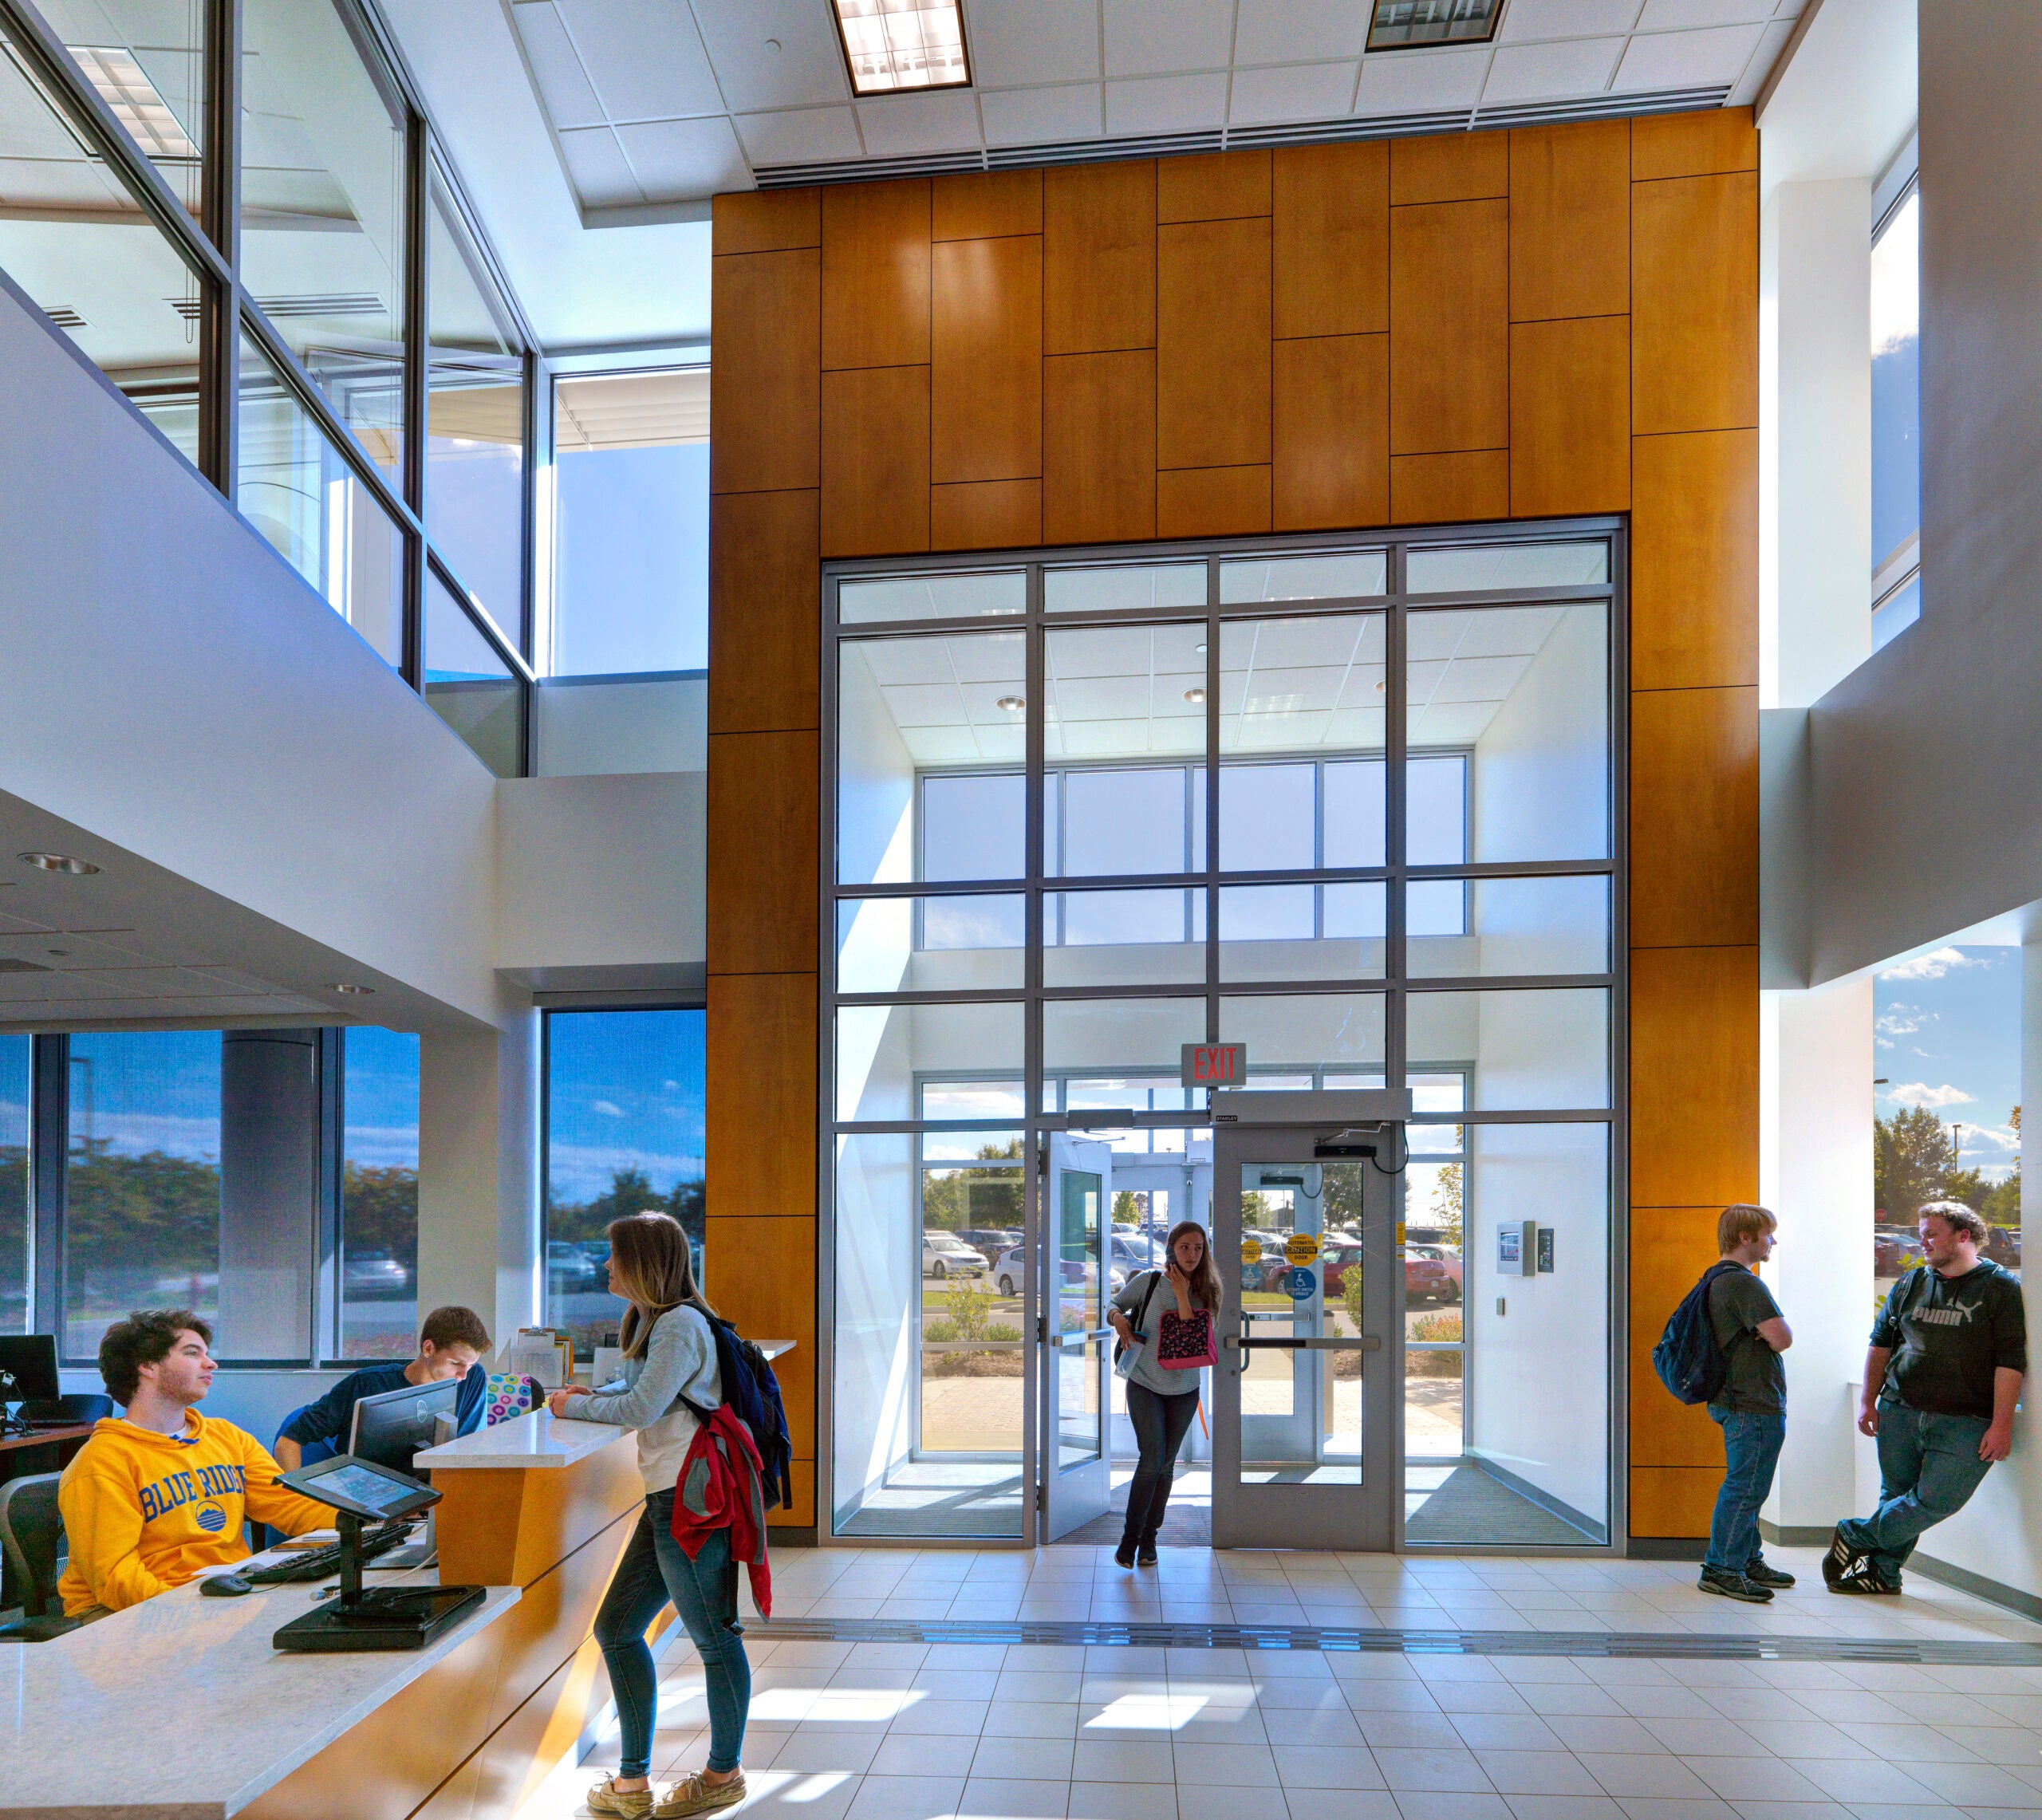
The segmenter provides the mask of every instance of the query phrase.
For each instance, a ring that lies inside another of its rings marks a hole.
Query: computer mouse
[[[202,1582],[201,1591],[203,1596],[231,1597],[247,1594],[254,1590],[251,1582],[238,1574],[228,1574],[209,1577]]]

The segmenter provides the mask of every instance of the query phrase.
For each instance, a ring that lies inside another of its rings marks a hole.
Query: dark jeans
[[[1164,1518],[1173,1479],[1173,1463],[1198,1407],[1197,1373],[1187,1371],[1192,1385],[1185,1393],[1165,1396],[1131,1381],[1125,1384],[1127,1409],[1139,1448],[1138,1462],[1129,1486],[1123,1542],[1153,1546]]]
[[[1846,1519],[1837,1528],[1848,1547],[1869,1553],[1882,1578],[1896,1581],[1921,1532],[1961,1510],[1989,1469],[1977,1450],[1990,1424],[1987,1418],[1923,1412],[1890,1396],[1878,1400],[1878,1452],[1882,1481],[1879,1506],[1869,1519]]]
[[[692,1562],[671,1534],[673,1492],[649,1495],[594,1622],[593,1634],[605,1658],[617,1704],[622,1741],[621,1777],[648,1775],[656,1708],[656,1677],[645,1633],[654,1617],[670,1602],[701,1657],[712,1735],[707,1767],[721,1774],[739,1766],[750,1696],[751,1673],[735,1612],[735,1584],[727,1529],[712,1536]]]
[[[1784,1414],[1719,1411],[1712,1406],[1710,1414],[1723,1429],[1726,1456],[1726,1471],[1713,1513],[1705,1566],[1740,1574],[1762,1555],[1757,1524],[1758,1514],[1771,1489],[1784,1436]]]

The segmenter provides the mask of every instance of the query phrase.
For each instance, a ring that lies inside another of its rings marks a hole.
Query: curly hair
[[[1949,1200],[1937,1200],[1923,1204],[1918,1209],[1917,1221],[1933,1216],[1943,1220],[1953,1234],[1968,1235],[1974,1245],[1983,1248],[1989,1235],[1988,1223],[1978,1212],[1963,1203]]]
[[[140,1366],[163,1361],[174,1348],[181,1333],[195,1332],[210,1347],[213,1336],[210,1325],[191,1310],[136,1311],[107,1329],[98,1349],[98,1366],[108,1393],[123,1408],[129,1404],[139,1389]]]

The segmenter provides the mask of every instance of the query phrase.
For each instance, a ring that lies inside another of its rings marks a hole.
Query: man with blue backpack
[[[1698,1585],[1704,1592],[1752,1603],[1770,1602],[1776,1588],[1792,1586],[1794,1578],[1764,1562],[1757,1517],[1770,1491],[1784,1437],[1786,1387],[1780,1355],[1792,1343],[1792,1333],[1773,1297],[1754,1271],[1774,1251],[1776,1221],[1768,1209],[1742,1203],[1725,1208],[1717,1223],[1720,1256],[1676,1310],[1654,1353],[1654,1366],[1669,1389],[1684,1403],[1704,1402],[1724,1433],[1727,1471],[1717,1501]]]

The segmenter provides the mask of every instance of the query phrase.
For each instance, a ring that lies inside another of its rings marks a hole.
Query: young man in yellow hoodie
[[[209,1353],[211,1326],[189,1310],[137,1312],[108,1329],[101,1344],[98,1364],[108,1393],[124,1410],[124,1416],[103,1418],[61,1476],[59,1499],[70,1556],[59,1587],[66,1615],[125,1609],[249,1555],[242,1533],[245,1518],[269,1523],[291,1534],[332,1526],[332,1511],[277,1485],[278,1464],[257,1440],[229,1422],[198,1412],[217,1368]]]

